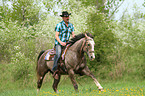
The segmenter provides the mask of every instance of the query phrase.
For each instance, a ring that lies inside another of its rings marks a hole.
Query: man
[[[54,63],[52,71],[53,69],[54,73],[57,69],[58,64],[57,64],[59,59],[61,55],[62,48],[65,46],[67,45],[65,44],[69,41],[70,35],[71,33],[73,38],[75,36],[74,31],[73,23],[72,25],[69,21],[69,15],[71,15],[71,13],[66,12],[68,11],[63,11],[61,16],[63,20],[61,22],[56,25],[55,30],[56,31],[55,36],[55,44],[56,54],[54,58]]]

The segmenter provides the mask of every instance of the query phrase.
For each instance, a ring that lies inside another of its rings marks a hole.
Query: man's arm
[[[55,37],[58,42],[63,46],[67,45],[66,44],[66,43],[61,41],[59,38],[59,32],[56,31]]]

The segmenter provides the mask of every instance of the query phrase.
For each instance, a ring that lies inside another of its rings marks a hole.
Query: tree
[[[23,24],[21,23],[24,22],[23,25],[28,26],[28,25],[32,25],[36,23],[38,23],[40,16],[41,7],[38,6],[37,2],[34,2],[34,0],[12,0],[13,4],[12,2],[12,9],[10,19],[13,21],[18,21],[19,24]]]
[[[10,18],[9,19],[11,11],[8,7],[8,4],[6,3],[7,1],[6,0],[2,0],[2,5],[0,7],[1,14],[0,17],[0,21],[4,21],[4,22],[9,20]]]
[[[103,13],[106,13],[109,19],[113,17],[115,12],[117,12],[118,8],[123,4],[124,0],[78,0],[76,1],[81,1],[84,7],[85,6],[95,6],[96,8],[96,10],[98,10]]]

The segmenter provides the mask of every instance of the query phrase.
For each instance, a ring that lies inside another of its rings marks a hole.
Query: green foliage
[[[38,6],[36,1],[34,4],[34,0],[24,0],[26,1],[22,0],[12,0],[11,3],[12,3],[11,6],[13,7],[9,7],[7,4],[6,6],[4,0],[3,2],[3,6],[5,6],[1,9],[2,15],[2,17],[0,17],[4,20],[3,21],[9,20],[7,21],[11,20],[15,22],[16,20],[18,24],[22,24],[24,26],[28,27],[30,25],[34,25],[32,24],[38,23],[40,16],[39,16],[40,14],[41,6]],[[23,22],[25,23],[22,23]]]
[[[17,42],[17,40],[21,38],[21,34],[20,36],[21,32],[20,34],[18,30],[17,32],[17,29],[18,25],[13,22],[9,23],[11,22],[8,23],[10,24],[2,22],[2,27],[0,35],[1,36],[0,41],[1,46],[0,47],[2,51],[0,51],[1,55],[1,60],[5,58],[4,57],[10,58],[9,55],[11,54],[9,50],[12,50],[8,48],[11,48],[9,47],[15,45],[15,42]],[[15,26],[12,25],[16,24],[15,25]],[[18,35],[15,35],[16,34]]]
[[[9,17],[11,10],[7,7],[9,6],[4,4],[6,3],[3,2],[3,6],[0,5],[0,13],[1,11],[0,16],[0,21],[2,21],[6,23],[5,21],[9,20],[10,18]]]
[[[110,58],[110,59],[107,58],[111,56],[114,49],[118,41],[118,40],[112,30],[113,30],[114,25],[113,24],[109,19],[108,21],[105,14],[94,11],[93,12],[89,12],[89,14],[87,20],[87,27],[88,32],[92,32],[93,36],[94,34],[95,48],[96,58],[93,62],[89,62],[90,64],[89,66],[95,70],[97,71],[99,67],[98,67],[99,65],[103,67],[105,67],[104,65],[105,63],[106,67],[109,67],[110,65],[109,61],[114,60]],[[107,69],[109,70],[111,69]],[[96,63],[98,64],[95,64]]]
[[[26,81],[27,83],[30,78],[29,75],[31,76],[31,70],[32,70],[34,69],[29,67],[33,67],[30,59],[25,57],[24,54],[23,54],[20,52],[19,52],[15,54],[14,55],[12,58],[12,62],[11,62],[13,65],[13,70],[12,71],[14,74],[13,73],[14,81],[16,81],[20,79],[24,80],[28,80]],[[16,51],[18,49],[15,45]]]

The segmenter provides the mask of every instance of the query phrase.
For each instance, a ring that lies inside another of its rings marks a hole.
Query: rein
[[[82,52],[87,40],[85,39],[83,42],[83,43],[80,50],[80,55],[81,53]]]
[[[92,40],[91,39],[87,39],[86,41],[86,38],[83,42],[82,47],[81,45],[80,55],[81,53],[82,52],[85,45],[88,40]],[[89,51],[88,49],[88,45],[86,49],[88,51],[86,52],[93,53],[95,52],[93,51]]]

